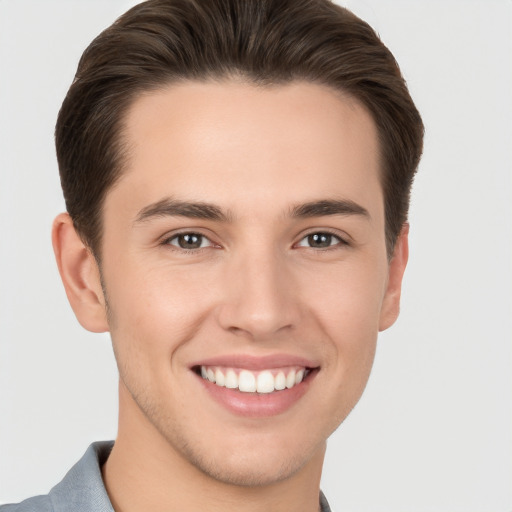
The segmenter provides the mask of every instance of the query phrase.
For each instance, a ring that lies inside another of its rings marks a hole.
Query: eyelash
[[[316,249],[325,251],[328,250],[333,250],[345,246],[350,246],[349,242],[338,234],[332,232],[328,230],[318,230],[320,231],[315,231],[305,234],[295,246],[300,247],[305,247],[311,249]],[[309,245],[300,245],[303,241],[308,239],[311,237],[320,236],[325,236],[337,240],[337,243],[331,244],[325,247],[312,247]]]
[[[220,247],[215,244],[205,235],[199,232],[188,231],[175,234],[172,236],[167,238],[162,241],[162,245],[169,246],[174,250],[181,252],[188,253],[197,253],[202,250],[209,247]],[[178,246],[178,241],[180,237],[196,237],[201,239],[200,247],[188,248]],[[208,242],[208,246],[203,246],[204,241]],[[173,241],[177,242],[176,244],[172,243]]]
[[[175,234],[173,236],[166,238],[162,241],[162,245],[167,246],[171,246],[172,249],[183,253],[196,254],[204,249],[211,247],[217,248],[221,247],[214,243],[205,235],[199,232],[189,231]],[[341,247],[351,245],[346,240],[339,235],[326,230],[320,230],[308,233],[301,238],[298,243],[294,244],[294,247],[302,247],[322,251],[333,250]],[[335,244],[330,244],[325,247],[313,247],[310,245],[302,245],[302,242],[316,236],[325,237],[330,238],[329,242],[333,239],[337,240]],[[196,237],[201,239],[200,246],[198,247],[190,248],[180,247],[178,241],[180,237]],[[207,241],[209,245],[203,246],[204,241]],[[176,243],[171,242],[176,241]]]

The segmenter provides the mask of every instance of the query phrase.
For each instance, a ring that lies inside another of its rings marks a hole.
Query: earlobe
[[[54,221],[52,231],[52,242],[59,271],[70,304],[80,324],[86,329],[92,332],[105,332],[109,330],[107,319],[105,301],[102,289],[99,269],[96,261],[90,250],[84,244],[76,232],[69,214],[61,213]]]
[[[402,228],[394,247],[393,255],[389,263],[388,280],[380,317],[379,330],[382,331],[388,328],[397,320],[400,310],[400,299],[401,295],[402,281],[408,259],[408,244],[409,224],[405,223]]]

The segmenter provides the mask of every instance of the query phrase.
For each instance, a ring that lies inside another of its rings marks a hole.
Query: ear
[[[59,271],[70,304],[80,324],[86,329],[93,332],[105,332],[109,330],[106,311],[106,305],[101,284],[99,268],[95,259],[90,250],[84,244],[76,232],[69,214],[63,213],[56,217],[52,230],[52,242]]]
[[[396,241],[391,260],[389,264],[387,285],[380,316],[379,330],[382,331],[388,328],[397,320],[400,310],[400,303],[402,280],[408,260],[408,244],[409,224],[405,223]]]

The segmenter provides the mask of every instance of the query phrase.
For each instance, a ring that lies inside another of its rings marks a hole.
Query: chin
[[[271,452],[254,442],[252,449],[241,448],[234,450],[228,450],[227,453],[207,455],[204,451],[194,450],[189,446],[185,446],[182,455],[205,475],[221,483],[243,487],[265,487],[289,479],[299,472],[312,458],[313,454],[298,453],[290,454]]]

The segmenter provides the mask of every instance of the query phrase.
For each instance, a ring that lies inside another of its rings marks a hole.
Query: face
[[[246,485],[282,481],[310,464],[321,464],[326,438],[339,426],[360,397],[372,366],[378,331],[393,322],[397,312],[397,286],[405,261],[394,270],[386,255],[383,197],[379,179],[379,157],[376,129],[370,115],[357,102],[319,85],[303,83],[263,88],[241,83],[185,83],[139,97],[126,118],[126,135],[131,151],[124,175],[105,198],[102,255],[102,278],[109,309],[109,324],[121,378],[121,427],[165,445],[169,453],[220,481]]]

